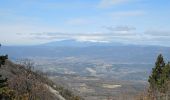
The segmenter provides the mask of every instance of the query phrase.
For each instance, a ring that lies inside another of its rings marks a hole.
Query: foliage
[[[169,89],[170,75],[170,64],[169,62],[166,64],[162,55],[160,54],[157,58],[156,63],[155,61],[155,66],[152,70],[152,74],[149,77],[148,81],[150,85],[149,93],[150,97],[154,97],[154,99],[159,100],[165,100],[161,98],[166,98],[164,97],[168,98],[168,96],[167,96],[169,92],[170,88]]]
[[[7,78],[4,79],[1,74],[0,76],[0,99],[6,98],[7,99],[8,98],[9,100],[12,95],[11,93],[13,92],[7,87]],[[5,64],[6,59],[8,59],[8,56],[6,55],[4,56],[0,56],[0,67],[1,69],[2,65],[6,65]],[[0,45],[1,47],[1,43]]]
[[[11,71],[12,74],[13,72],[12,76],[8,77],[8,80],[7,78],[3,78],[1,74],[0,77],[0,100],[52,100],[56,99],[55,95],[49,90],[49,87],[53,87],[56,91],[59,91],[60,95],[61,95],[67,100],[84,100],[79,97],[80,96],[75,96],[72,92],[67,89],[63,89],[65,88],[59,86],[54,88],[53,86],[54,86],[53,82],[52,82],[46,77],[42,73],[38,72],[34,72],[34,64],[31,60],[27,59],[25,60],[21,60],[19,64],[15,64],[11,63],[12,64],[8,65],[9,61],[6,62],[6,58],[7,60],[8,58],[7,54],[6,56],[0,56],[0,68],[3,67],[11,67],[13,68],[8,71]],[[7,63],[7,65],[4,64]],[[1,66],[4,65],[6,66]]]

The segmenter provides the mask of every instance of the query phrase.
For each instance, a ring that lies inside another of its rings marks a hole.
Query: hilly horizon
[[[127,43],[118,42],[110,41],[91,41],[85,40],[87,41],[81,41],[74,39],[63,39],[65,40],[61,40],[51,41],[47,42],[38,44],[26,45],[4,45],[2,46],[11,47],[22,47],[37,46],[52,46],[67,47],[82,47],[97,46],[131,46],[146,47],[150,47],[148,46],[153,47],[168,47],[166,48],[170,47],[170,46],[166,46],[155,44],[156,45],[150,44],[143,44]]]
[[[14,55],[16,58],[37,57],[54,57],[52,58],[59,57],[64,57],[75,56],[77,57],[84,56],[95,59],[96,57],[101,58],[106,58],[106,59],[120,62],[119,59],[119,57],[122,62],[132,62],[136,63],[135,62],[139,63],[140,60],[142,64],[143,63],[152,63],[157,55],[158,54],[162,53],[163,55],[167,55],[166,59],[169,59],[168,53],[170,49],[170,47],[157,46],[145,45],[140,45],[124,44],[111,42],[111,43],[92,42],[88,42],[72,40],[65,40],[61,41],[55,41],[42,44],[38,45],[28,46],[4,46],[1,48],[1,52],[5,54],[8,54],[12,57],[10,58],[14,58]],[[135,58],[138,57],[138,59]],[[150,56],[147,55],[149,54]]]
[[[7,100],[170,100],[170,15],[170,0],[0,0],[0,99]]]

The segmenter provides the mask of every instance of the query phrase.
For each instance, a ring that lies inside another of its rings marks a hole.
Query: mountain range
[[[89,59],[101,59],[109,61],[117,62],[136,63],[153,63],[153,61],[155,61],[156,56],[161,53],[164,55],[166,55],[165,57],[166,59],[170,59],[170,55],[169,50],[170,52],[170,47],[157,46],[143,45],[135,45],[118,43],[114,43],[96,42],[86,42],[71,40],[64,40],[60,41],[56,41],[38,45],[30,46],[2,46],[1,51],[2,53],[9,54],[12,59],[18,58],[37,57],[48,57],[52,58],[59,57],[84,57]]]

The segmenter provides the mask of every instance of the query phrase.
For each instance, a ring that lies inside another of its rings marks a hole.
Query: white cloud
[[[156,36],[161,36],[159,37],[163,36],[162,37],[166,36],[164,37],[169,36],[170,38],[170,30],[167,30],[157,29],[155,30],[148,30],[144,33],[146,34]]]
[[[98,33],[65,33],[59,32],[57,33],[39,33],[21,34],[0,34],[0,42],[4,44],[16,44],[20,43],[20,45],[25,44],[23,45],[30,44],[28,45],[34,44],[38,44],[53,41],[57,41],[64,40],[73,39],[77,41],[82,41],[99,42],[106,42],[104,43],[113,42],[117,42],[131,44],[145,44],[149,45],[150,44],[155,45],[159,45],[170,46],[169,44],[170,42],[170,36],[162,36],[154,35],[143,33],[131,32],[125,33],[121,33],[117,32],[117,33],[112,32]],[[9,40],[4,40],[7,39]],[[13,38],[14,37],[16,38]],[[20,42],[21,41],[23,42]]]
[[[123,26],[115,26],[117,27],[111,26],[104,26],[102,27],[110,31],[119,31],[117,32],[123,31],[127,32],[131,31],[135,31],[137,29],[135,27],[125,26],[127,25]]]
[[[32,33],[30,34],[32,38],[33,39],[48,40],[58,40],[73,39],[79,41],[83,41],[98,42],[109,42],[117,40],[126,39],[130,39],[136,37],[136,35],[137,34],[128,32],[124,32],[118,31],[120,32],[115,32],[101,33],[103,32],[99,33],[63,33],[59,32],[55,33]]]
[[[96,36],[76,36],[78,37],[74,37],[72,38],[78,41],[84,41],[97,42],[107,42],[105,43],[110,42],[104,38],[106,37]]]
[[[144,32],[145,33],[138,33],[134,27],[127,27],[129,26],[123,27],[118,26],[116,27],[111,27],[114,29],[109,32],[93,33],[60,33],[62,32],[54,33],[32,33],[32,38],[36,39],[45,40],[58,40],[73,39],[78,41],[82,41],[99,42],[118,42],[122,43],[139,44],[145,44],[150,45],[148,44],[156,45],[160,45],[169,46],[170,40],[170,36],[161,35],[148,34]]]

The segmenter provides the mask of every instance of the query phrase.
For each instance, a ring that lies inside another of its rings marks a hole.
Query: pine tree
[[[149,92],[149,96],[151,99],[149,100],[165,100],[165,97],[167,99],[166,100],[170,100],[168,99],[167,98],[170,98],[170,94],[169,96],[170,92],[170,62],[166,63],[165,64],[164,59],[162,55],[160,54],[157,59],[155,63],[155,67],[153,68],[152,73],[149,77],[149,81],[148,79],[150,85]]]
[[[170,63],[169,63],[167,64],[166,64],[162,71],[161,79],[162,81],[161,88],[161,92],[165,93],[165,91],[166,93],[169,88],[169,84],[168,86],[170,79]]]
[[[158,88],[156,89],[160,89],[165,82],[164,80],[165,80],[163,77],[163,70],[165,66],[164,58],[163,57],[161,53],[157,58],[156,62],[155,63],[155,68],[152,69],[152,73],[150,77],[149,76],[149,80],[148,80],[150,84],[150,88],[153,89]]]

